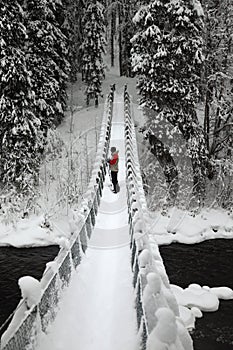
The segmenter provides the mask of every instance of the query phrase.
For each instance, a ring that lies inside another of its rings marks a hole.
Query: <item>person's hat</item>
[[[111,153],[116,152],[116,147],[111,147],[111,152],[113,152]]]

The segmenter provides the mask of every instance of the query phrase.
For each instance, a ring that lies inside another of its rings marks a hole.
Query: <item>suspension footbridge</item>
[[[193,350],[192,340],[179,315],[179,310],[176,300],[171,291],[169,283],[157,245],[150,240],[145,221],[146,213],[146,206],[137,152],[137,146],[131,110],[130,97],[125,86],[124,92],[116,94],[112,88],[107,98],[97,154],[88,191],[82,205],[76,213],[79,227],[73,235],[69,246],[61,249],[52,267],[46,271],[40,282],[42,294],[37,302],[29,302],[30,296],[22,299],[17,317],[17,312],[1,342],[1,349],[7,350],[14,349],[59,350],[63,349],[102,350],[163,350]],[[119,172],[120,193],[114,194],[110,188],[111,182],[107,170],[106,161],[110,145],[118,148],[120,157]]]

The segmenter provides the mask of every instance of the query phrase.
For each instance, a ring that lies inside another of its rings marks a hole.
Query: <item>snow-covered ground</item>
[[[233,217],[227,213],[227,211],[219,209],[202,209],[200,213],[193,215],[191,212],[175,208],[168,210],[167,215],[163,215],[159,212],[155,212],[151,213],[148,225],[149,232],[155,239],[158,244],[169,244],[173,242],[176,242],[188,244],[193,244],[201,242],[208,239],[216,239],[218,238],[233,239]]]
[[[204,240],[221,238],[232,239],[233,237],[233,215],[232,211],[223,209],[212,205],[199,210],[195,213],[193,211],[174,207],[166,210],[167,211],[162,210],[162,203],[164,198],[161,202],[161,210],[149,211],[148,219],[148,231],[155,239],[158,244],[169,244],[173,242],[177,242],[189,244],[193,244],[198,243]],[[189,205],[192,191],[192,170],[190,162],[183,153],[181,161],[186,163],[186,166],[190,165],[189,167],[190,173],[180,174],[186,179],[181,178],[181,181],[186,181],[185,185],[180,187],[178,194],[178,198],[181,198],[184,208]],[[142,126],[145,121],[145,117],[142,112],[137,103],[132,104],[135,123],[138,127]],[[146,148],[141,133],[137,133],[137,144],[140,156],[145,158],[145,153],[149,152]],[[186,188],[187,195],[185,199],[182,191],[186,185],[190,187],[188,190]],[[153,162],[156,163],[156,158],[152,155],[150,159],[153,167]],[[172,141],[163,139],[165,145]],[[174,161],[180,161],[174,154]],[[166,189],[162,191],[166,196]],[[178,142],[183,142],[180,138]],[[159,199],[157,195],[157,202]],[[155,185],[159,187],[156,183]]]
[[[40,175],[39,195],[35,202],[34,210],[30,212],[28,216],[21,218],[12,217],[7,220],[4,216],[0,216],[0,246],[4,246],[11,245],[15,247],[22,247],[45,246],[55,244],[60,245],[61,238],[69,239],[72,229],[70,226],[70,216],[72,216],[72,209],[77,207],[82,200],[88,185],[97,150],[104,108],[102,104],[97,109],[92,106],[88,108],[83,108],[75,112],[72,121],[72,133],[70,132],[71,126],[70,114],[67,111],[67,116],[63,123],[58,127],[56,134],[51,140],[51,152],[42,164]],[[75,203],[69,203],[68,198],[72,199]],[[60,149],[60,154],[58,149],[58,145]]]
[[[72,216],[72,208],[67,201],[67,196],[69,177],[68,166],[69,168],[69,159],[68,155],[72,152],[74,170],[70,185],[70,187],[75,189],[78,199],[74,206],[81,202],[87,188],[89,179],[94,161],[100,132],[104,109],[104,104],[106,96],[109,92],[109,88],[111,84],[116,83],[117,89],[123,91],[124,84],[128,84],[128,88],[134,98],[134,102],[136,102],[136,80],[131,78],[119,77],[118,64],[114,68],[107,68],[106,78],[103,83],[103,98],[100,98],[98,108],[93,107],[95,102],[91,101],[90,107],[86,107],[85,102],[84,88],[80,74],[76,83],[68,88],[69,101],[65,119],[57,129],[56,135],[51,138],[51,147],[55,147],[52,151],[55,155],[58,151],[56,147],[61,148],[61,156],[57,157],[51,157],[49,161],[43,163],[41,168],[39,198],[33,211],[22,219],[15,216],[6,208],[4,216],[0,215],[0,246],[29,247],[42,246],[46,246],[55,244],[62,245],[65,239],[69,239],[72,230],[70,216]],[[110,67],[109,58],[107,55],[106,60],[107,67]],[[71,116],[70,109],[71,105],[74,111],[72,118]],[[73,144],[72,151],[70,149],[71,142]],[[45,221],[49,221],[49,226]]]

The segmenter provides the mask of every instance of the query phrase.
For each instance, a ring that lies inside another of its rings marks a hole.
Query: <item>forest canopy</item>
[[[143,128],[145,139],[152,155],[156,157],[163,169],[171,202],[176,195],[178,173],[170,152],[158,137],[165,120],[171,127],[169,138],[177,130],[186,144],[193,171],[193,192],[200,205],[204,202],[209,184],[216,184],[213,194],[219,205],[229,207],[232,203],[231,181],[233,172],[232,166],[233,128],[233,5],[231,0],[168,0],[142,1],[104,0],[100,1],[74,0],[20,0],[12,2],[3,0],[0,6],[0,59],[1,63],[0,78],[0,116],[1,120],[0,135],[1,158],[0,163],[0,181],[3,187],[24,196],[33,196],[38,182],[39,171],[47,141],[47,135],[63,121],[67,105],[67,83],[76,83],[77,75],[81,74],[85,89],[87,106],[92,99],[98,108],[98,98],[102,95],[102,84],[105,74],[104,55],[108,52],[112,66],[116,65],[116,59],[118,55],[119,74],[136,80],[141,104],[147,121]],[[149,177],[153,175],[146,168],[144,176]]]

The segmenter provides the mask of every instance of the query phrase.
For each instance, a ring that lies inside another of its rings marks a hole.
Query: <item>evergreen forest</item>
[[[136,80],[139,102],[145,116],[145,121],[139,131],[149,152],[149,161],[143,169],[146,194],[158,198],[154,182],[153,156],[158,160],[165,179],[167,198],[166,205],[174,205],[177,196],[178,186],[177,181],[179,170],[173,159],[174,153],[182,156],[183,150],[179,143],[169,148],[164,145],[163,140],[164,135],[169,139],[179,135],[186,146],[193,174],[193,203],[199,207],[205,205],[207,201],[229,210],[233,207],[233,60],[233,0],[156,0],[152,1],[118,0],[89,1],[85,0],[2,0],[0,6],[0,167],[1,203],[11,202],[16,206],[26,199],[31,202],[36,195],[39,179],[39,170],[44,158],[51,132],[64,120],[67,109],[67,84],[75,83],[79,73],[85,86],[86,105],[94,104],[97,109],[102,95],[102,84],[106,74],[104,59],[107,51],[110,56],[111,66],[119,65],[119,75]]]

